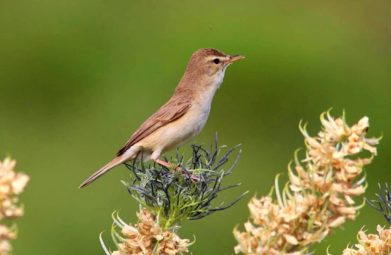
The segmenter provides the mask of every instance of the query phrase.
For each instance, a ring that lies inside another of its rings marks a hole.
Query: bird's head
[[[185,76],[193,81],[198,81],[202,80],[205,85],[209,85],[213,84],[219,86],[223,80],[226,68],[234,62],[239,60],[244,59],[244,56],[238,55],[228,55],[218,50],[210,48],[202,48],[193,53],[188,64],[186,69]]]

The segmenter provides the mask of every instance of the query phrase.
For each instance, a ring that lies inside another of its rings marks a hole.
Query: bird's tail
[[[122,155],[120,156],[115,158],[100,169],[93,174],[82,183],[79,187],[79,188],[83,188],[91,183],[112,169],[116,166],[128,160],[130,158],[126,155]]]

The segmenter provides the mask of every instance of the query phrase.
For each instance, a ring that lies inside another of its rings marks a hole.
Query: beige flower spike
[[[328,112],[321,115],[322,130],[315,136],[310,136],[306,130],[306,125],[300,125],[300,129],[304,137],[306,150],[304,159],[300,160],[296,154],[293,170],[290,164],[288,168],[289,180],[281,192],[278,187],[278,180],[276,179],[275,191],[277,202],[273,199],[272,195],[251,199],[249,206],[251,218],[244,226],[244,232],[234,229],[234,234],[239,244],[235,248],[236,253],[256,255],[275,255],[286,254],[293,255],[306,254],[309,245],[321,241],[335,228],[339,227],[348,220],[354,220],[361,205],[357,205],[354,199],[365,192],[366,187],[365,180],[362,174],[364,166],[369,164],[377,153],[376,146],[380,139],[366,137],[369,125],[368,118],[364,117],[355,125],[349,126],[346,122],[344,117],[334,119]],[[365,152],[370,156],[364,157]]]

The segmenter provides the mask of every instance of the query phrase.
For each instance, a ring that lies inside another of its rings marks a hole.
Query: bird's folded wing
[[[180,118],[187,112],[191,105],[191,100],[188,98],[179,97],[177,98],[172,98],[155,113],[144,122],[139,128],[131,137],[124,146],[118,151],[117,156],[119,156],[126,152],[132,146],[146,137],[151,134],[158,129]]]

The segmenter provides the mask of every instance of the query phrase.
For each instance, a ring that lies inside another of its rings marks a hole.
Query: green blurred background
[[[195,254],[232,254],[235,241],[232,235],[233,226],[244,223],[248,216],[247,202],[253,194],[264,194],[269,191],[276,173],[285,171],[295,149],[304,145],[297,127],[301,119],[309,122],[309,130],[313,133],[319,129],[319,114],[333,106],[335,116],[345,110],[351,124],[364,115],[371,117],[371,135],[385,135],[379,148],[379,157],[368,168],[369,196],[375,191],[377,181],[390,181],[391,125],[390,115],[391,103],[391,2],[386,0],[318,1],[187,1],[130,0],[104,1],[0,0],[0,156],[11,155],[18,160],[18,169],[31,175],[31,181],[21,199],[25,205],[26,215],[18,221],[20,238],[14,242],[15,254],[102,254],[98,239],[99,232],[111,228],[111,212],[117,209],[128,222],[135,222],[138,205],[129,196],[118,180],[129,178],[127,171],[123,166],[83,191],[77,188],[81,181],[113,156],[117,150],[144,119],[168,99],[180,77],[192,52],[200,47],[214,47],[229,53],[246,55],[246,60],[231,66],[227,72],[224,83],[215,98],[210,118],[204,130],[195,142],[209,144],[217,130],[223,143],[228,145],[243,144],[243,156],[236,170],[226,183],[242,182],[242,187],[222,197],[227,200],[248,189],[251,193],[233,208],[199,221],[187,222],[180,231],[181,237],[198,238],[191,250]],[[373,232],[377,223],[384,224],[383,218],[367,206],[355,222],[348,223],[315,248],[315,254],[324,254],[328,245],[332,254],[339,254],[346,245],[354,242],[357,231],[364,225]],[[105,238],[109,242],[110,238],[107,232]]]

